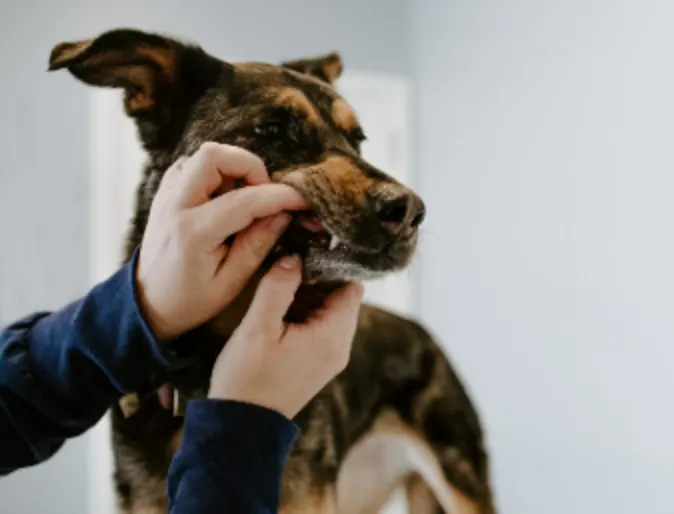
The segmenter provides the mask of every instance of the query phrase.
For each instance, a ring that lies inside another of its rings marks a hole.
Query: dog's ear
[[[341,76],[343,69],[343,64],[340,54],[333,52],[328,54],[312,58],[307,58],[284,62],[280,65],[286,68],[291,69],[297,72],[312,76],[331,85]]]
[[[49,71],[67,68],[74,76],[86,83],[95,86],[124,88],[125,92],[125,107],[127,114],[147,124],[164,127],[175,124],[175,116],[186,111],[186,107],[193,102],[224,73],[231,72],[231,66],[207,54],[199,47],[189,45],[158,35],[130,29],[117,29],[105,33],[93,39],[59,44],[53,48],[49,61]]]

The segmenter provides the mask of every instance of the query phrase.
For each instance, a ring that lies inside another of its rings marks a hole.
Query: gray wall
[[[487,425],[501,512],[516,514],[672,513],[671,487],[674,476],[674,411],[672,407],[674,347],[674,201],[674,36],[671,29],[674,3],[648,0],[591,0],[429,1],[415,2],[413,58],[420,95],[418,135],[422,194],[430,207],[421,261],[422,315],[442,338],[478,402]]]
[[[0,7],[0,210],[0,322],[5,323],[36,309],[55,308],[86,292],[88,286],[87,231],[88,118],[87,89],[66,73],[49,74],[45,72],[49,52],[56,42],[90,37],[107,28],[130,26],[165,32],[200,43],[210,52],[227,59],[277,60],[336,49],[342,53],[347,67],[407,73],[411,67],[407,29],[407,0],[346,1],[312,0],[203,1],[193,2],[174,0],[158,2],[23,1],[2,3]],[[77,514],[85,512],[86,458],[85,438],[69,443],[60,454],[45,465],[0,480],[0,511],[9,514],[48,512],[52,514]]]

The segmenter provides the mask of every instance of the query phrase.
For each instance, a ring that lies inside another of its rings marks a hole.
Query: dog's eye
[[[268,122],[259,124],[254,127],[254,131],[256,135],[265,136],[272,136],[277,137],[283,133],[284,127],[282,123],[278,122]]]
[[[292,119],[288,119],[282,121],[278,120],[274,121],[266,121],[255,126],[253,130],[256,135],[276,140],[282,140],[296,143],[300,140],[299,128],[296,122]]]
[[[356,129],[347,134],[347,138],[349,142],[355,150],[360,151],[361,146],[363,142],[367,140],[367,138],[364,133],[361,129]]]

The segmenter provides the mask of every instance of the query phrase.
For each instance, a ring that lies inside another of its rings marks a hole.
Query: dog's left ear
[[[125,109],[128,115],[136,119],[140,127],[143,140],[149,146],[156,146],[159,138],[166,143],[156,131],[167,131],[180,122],[180,118],[191,104],[223,73],[231,72],[231,66],[207,54],[199,47],[187,45],[166,37],[131,29],[117,29],[105,33],[93,39],[59,44],[53,48],[49,61],[49,70],[67,69],[75,76],[87,84],[104,87],[117,87],[125,90]]]
[[[333,52],[328,54],[312,58],[301,59],[285,62],[280,65],[286,68],[291,69],[297,72],[312,76],[331,85],[341,76],[343,69],[343,64],[340,54]]]

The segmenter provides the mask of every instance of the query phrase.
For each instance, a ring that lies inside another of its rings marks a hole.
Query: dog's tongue
[[[313,213],[301,213],[298,217],[298,221],[300,225],[310,232],[318,233],[326,230],[319,218]]]
[[[163,408],[168,410],[172,407],[173,397],[173,387],[168,383],[163,385],[158,389],[157,393],[158,399]]]

